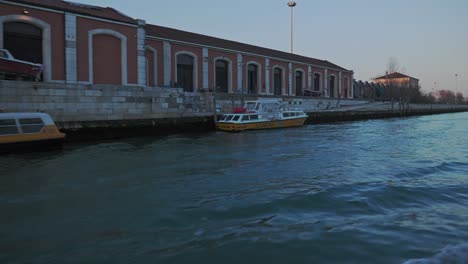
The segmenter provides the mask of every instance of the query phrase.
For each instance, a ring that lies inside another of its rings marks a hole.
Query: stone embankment
[[[284,96],[229,94],[197,93],[186,93],[182,89],[166,88],[147,88],[132,86],[86,85],[26,82],[0,81],[0,110],[10,112],[45,112],[50,114],[61,128],[72,138],[95,138],[120,137],[132,135],[151,135],[185,131],[210,130],[214,128],[214,117],[224,112],[230,112],[233,108],[242,106],[244,101],[262,98],[280,98],[287,107],[302,109],[310,114],[309,123],[356,120],[363,119],[403,116],[418,114],[430,114],[463,111],[468,111],[468,106],[440,105],[401,105],[397,103],[387,102],[383,103],[349,99],[336,99]]]

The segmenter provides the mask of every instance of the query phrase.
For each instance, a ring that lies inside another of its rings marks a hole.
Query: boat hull
[[[48,151],[52,150],[61,149],[66,138],[55,138],[53,139],[48,139],[33,141],[16,142],[0,144],[0,154],[4,154],[30,152],[37,152]]]
[[[65,134],[61,133],[55,125],[49,125],[42,128],[42,129],[39,133],[27,134],[18,134],[12,135],[0,136],[0,153],[5,153],[18,151],[47,149],[59,147],[64,142],[65,138]]]
[[[238,123],[220,122],[216,124],[217,129],[219,130],[231,132],[238,132],[248,130],[258,130],[269,129],[282,128],[295,127],[302,126],[307,118],[307,117],[279,120],[263,121],[247,123]]]

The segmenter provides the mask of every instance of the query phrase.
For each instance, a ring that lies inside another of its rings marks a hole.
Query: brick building
[[[149,24],[142,20],[135,20],[112,8],[92,6],[57,0],[0,0],[0,48],[8,49],[16,58],[44,64],[43,80],[47,82],[91,84],[106,84],[151,87],[182,87],[187,92],[214,91],[228,93],[249,93],[265,95],[300,96],[307,95],[339,98],[353,98],[353,72],[330,62],[237,42]]]

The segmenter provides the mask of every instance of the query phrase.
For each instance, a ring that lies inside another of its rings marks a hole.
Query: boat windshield
[[[0,58],[8,58],[7,53],[5,51],[1,50],[0,51]]]
[[[245,105],[245,107],[247,111],[251,111],[258,110],[255,106],[256,106],[256,102],[247,102]]]

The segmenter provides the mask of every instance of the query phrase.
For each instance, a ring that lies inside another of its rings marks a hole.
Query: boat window
[[[0,120],[0,135],[6,135],[17,134],[19,133],[18,130],[16,123],[14,119],[2,119],[4,120]]]
[[[250,118],[250,120],[258,120],[258,115],[251,115]]]
[[[257,111],[260,109],[260,105],[262,104],[258,103],[255,108],[256,112]]]
[[[225,121],[227,117],[228,116],[224,115],[220,118],[220,121]]]
[[[283,113],[283,117],[289,117],[290,115],[290,113]]]
[[[0,58],[8,58],[7,53],[5,51],[1,50],[0,51]]]
[[[227,118],[226,122],[227,121],[231,121],[233,119],[233,115],[228,115]]]
[[[247,111],[253,111],[255,108],[255,104],[257,103],[253,102],[249,102],[247,103],[246,103],[245,107]]]
[[[242,118],[242,121],[248,121],[249,120],[249,116],[248,115],[244,115]]]
[[[241,116],[235,115],[232,120],[233,121],[238,121],[240,117]]]
[[[44,126],[42,119],[38,118],[28,118],[24,119],[19,119],[19,124],[20,122],[21,128],[23,133],[37,133],[41,131],[41,130]]]

